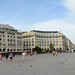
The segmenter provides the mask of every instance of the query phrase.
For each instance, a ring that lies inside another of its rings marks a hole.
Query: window
[[[12,49],[11,50],[12,52]]]
[[[0,42],[2,40],[0,37]]]
[[[9,50],[10,49],[6,50],[9,51]]]
[[[53,35],[54,37],[54,34]]]
[[[9,42],[8,45],[9,46],[10,46]]]
[[[24,47],[26,46],[24,45],[23,45]]]
[[[0,49],[1,52],[3,50],[1,49]]]
[[[5,46],[5,44],[2,45]]]
[[[11,47],[13,45],[11,42]]]
[[[9,42],[12,42],[12,38],[11,41]]]
[[[55,40],[58,41],[58,39]]]
[[[55,41],[55,39],[52,40]]]
[[[4,34],[3,37],[5,37]]]
[[[14,50],[15,52],[15,49]]]
[[[15,46],[16,46],[15,42],[14,45]]]
[[[8,37],[9,37],[9,36],[8,35]]]
[[[49,41],[49,39],[46,40]]]
[[[31,42],[34,43],[34,41]]]
[[[59,40],[61,40],[60,38]]]
[[[33,38],[32,39],[33,41]]]
[[[15,38],[15,36],[12,37]]]
[[[58,44],[55,45],[58,46]]]
[[[58,36],[57,33],[56,36]]]
[[[46,39],[43,40],[46,41]]]
[[[9,43],[9,38],[8,41]]]
[[[60,41],[59,43],[61,43]]]
[[[55,42],[58,43],[58,41]]]
[[[14,40],[13,40],[14,42],[16,41]]]
[[[21,39],[21,37],[18,38]]]

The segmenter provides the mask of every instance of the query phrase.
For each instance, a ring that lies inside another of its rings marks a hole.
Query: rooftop
[[[29,32],[33,32],[44,33],[58,33],[58,31],[42,31],[36,30],[32,30]]]
[[[7,24],[0,24],[0,28],[5,28],[12,29],[16,29],[14,27],[10,26]]]

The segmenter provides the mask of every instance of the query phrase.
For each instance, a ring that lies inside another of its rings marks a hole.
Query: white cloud
[[[75,25],[70,24],[62,20],[50,20],[50,21],[39,23],[38,23],[31,25],[32,27],[27,30],[38,30],[51,31],[56,31],[54,30],[60,31],[65,35],[74,43],[75,43],[74,38],[75,40],[74,32],[75,34]]]
[[[62,20],[51,20],[49,21],[40,23],[34,24],[33,24],[31,29],[46,30],[59,30],[57,31],[61,30],[65,30],[68,29],[66,30],[70,29],[74,29],[75,26],[66,22]]]
[[[63,4],[70,12],[75,13],[75,0],[63,0]]]

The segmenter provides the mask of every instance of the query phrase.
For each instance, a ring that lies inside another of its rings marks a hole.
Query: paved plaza
[[[13,62],[11,64],[8,58],[7,62],[4,57],[2,63],[0,63],[0,75],[75,75],[75,53],[59,53],[58,56],[54,56],[51,54],[41,54],[30,56],[28,55],[26,58],[25,62],[22,62],[21,56],[16,56],[13,58]]]

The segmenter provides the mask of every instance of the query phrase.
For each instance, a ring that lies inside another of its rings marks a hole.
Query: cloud
[[[75,26],[66,22],[62,20],[50,20],[45,22],[33,24],[31,29],[46,30],[66,30],[67,28],[67,30],[72,28],[73,30]]]
[[[74,35],[75,31],[75,25],[68,23],[63,20],[49,20],[49,21],[38,23],[30,25],[26,25],[30,27],[27,29],[26,30],[26,31],[35,30],[49,31],[61,31],[61,33],[62,33],[66,36],[74,43],[75,43],[74,41],[75,37]],[[25,31],[25,28],[24,29]]]
[[[62,3],[65,8],[67,8],[68,12],[69,10],[68,15],[75,15],[75,0],[62,0]]]

